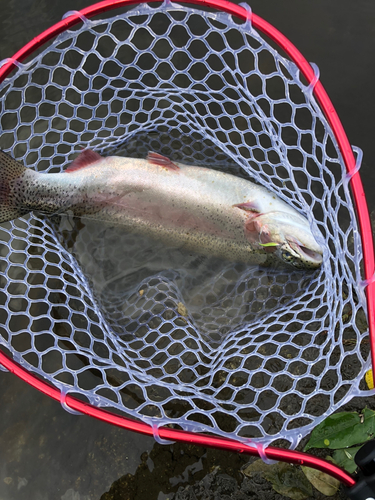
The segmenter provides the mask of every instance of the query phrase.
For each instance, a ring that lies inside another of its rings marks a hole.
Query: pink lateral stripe
[[[357,211],[362,238],[364,261],[365,278],[369,283],[366,288],[369,328],[373,371],[375,374],[375,282],[371,280],[375,273],[374,247],[370,219],[362,183],[359,174],[355,173],[350,180]],[[89,18],[104,12],[118,8],[147,2],[144,0],[104,0],[69,16],[40,34],[22,48],[0,68],[0,83],[15,67],[14,60],[22,62],[38,48],[59,34],[82,21],[81,16]],[[186,3],[213,8],[238,17],[243,20],[249,19],[254,27],[276,42],[295,63],[310,85],[315,79],[315,71],[294,45],[274,27],[258,16],[249,12],[244,8],[224,0],[190,0]],[[333,105],[321,83],[317,80],[313,91],[335,135],[348,172],[352,172],[355,167],[355,159],[347,137]],[[356,483],[353,478],[330,463],[305,454],[289,450],[280,450],[269,447],[267,451],[267,458],[297,463],[303,463],[332,475],[348,486],[352,486]],[[158,431],[162,438],[182,441],[257,455],[257,451],[233,440],[225,439],[162,428]],[[83,403],[68,396],[67,401],[72,408],[100,419],[131,430],[152,435],[152,429],[147,425],[114,415]],[[19,367],[2,353],[0,353],[0,362],[11,371],[27,382],[55,399],[60,400],[60,392]],[[149,4],[158,0],[148,0]]]

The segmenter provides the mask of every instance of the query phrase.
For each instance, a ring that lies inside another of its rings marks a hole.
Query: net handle
[[[157,432],[159,439],[167,441],[174,441],[230,451],[259,457],[259,451],[256,447],[252,447],[232,439],[223,438],[163,427],[158,427]],[[332,463],[303,452],[273,447],[262,449],[261,454],[269,460],[283,461],[294,464],[307,466],[324,472],[337,479],[349,488],[355,485],[356,481],[345,471],[336,466]],[[67,394],[64,397],[64,403],[71,413],[85,414],[110,424],[145,435],[155,436],[155,429],[151,426],[136,420],[120,416],[92,406]],[[7,370],[44,394],[61,403],[61,391],[38,378],[16,363],[4,353],[0,351],[0,362]]]
[[[355,159],[345,132],[332,103],[319,80],[315,82],[315,71],[293,44],[280,32],[265,20],[242,7],[225,0],[190,0],[186,3],[212,8],[251,22],[252,26],[260,31],[277,43],[282,50],[292,59],[306,79],[309,85],[314,84],[313,92],[323,111],[333,131],[349,174],[355,169]],[[366,288],[368,316],[373,373],[375,373],[375,283],[372,279],[375,273],[374,247],[370,219],[362,183],[357,171],[350,180],[352,190],[357,210],[363,244],[365,279],[368,284]],[[53,38],[82,21],[82,16],[89,18],[117,8],[137,4],[154,2],[159,0],[105,0],[74,13],[46,30],[28,43],[0,67],[0,83],[4,81],[7,75],[21,62],[31,55],[34,51]],[[268,447],[266,451],[267,458],[309,466],[327,473],[336,478],[349,487],[355,484],[354,479],[345,472],[326,461],[299,452]],[[237,441],[165,428],[159,428],[159,434],[162,439],[189,442],[199,445],[229,450],[258,456],[258,451]],[[144,434],[153,435],[152,427],[128,418],[120,417],[67,396],[65,401],[72,409],[118,426]],[[60,402],[61,395],[59,391],[22,368],[0,351],[0,364],[32,386]]]

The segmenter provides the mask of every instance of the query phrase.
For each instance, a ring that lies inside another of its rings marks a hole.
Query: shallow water
[[[96,220],[78,219],[71,221],[67,230],[67,217],[61,217],[55,227],[63,245],[73,254],[90,285],[106,320],[114,332],[121,337],[142,337],[147,323],[151,328],[151,323],[163,310],[166,321],[174,316],[173,311],[179,310],[181,325],[189,324],[200,336],[214,347],[222,342],[229,333],[280,308],[300,296],[316,273],[299,271],[276,260],[270,262],[268,267],[255,264],[232,262],[189,252],[179,247],[171,247],[142,235],[127,232],[120,227],[107,227]]]
[[[0,415],[1,428],[0,433],[0,498],[5,500],[12,499],[42,500],[54,498],[67,500],[71,498],[85,500],[97,498],[120,476],[126,473],[134,473],[138,465],[141,454],[152,449],[154,442],[152,438],[125,431],[84,416],[72,415],[63,410],[60,404],[41,394],[10,374],[1,372],[0,381],[0,396],[1,400]],[[79,493],[75,497],[71,496],[72,492]]]
[[[87,417],[70,415],[63,410],[60,405],[32,389],[12,375],[0,372],[0,450],[0,500],[28,499],[39,500],[54,498],[66,500],[98,499],[117,478],[128,473],[133,474],[140,463],[143,452],[150,453],[155,444],[153,439],[115,428]],[[309,5],[298,0],[271,1],[253,0],[251,4],[253,11],[273,24],[293,41],[308,60],[318,64],[322,81],[343,123],[351,143],[364,149],[364,160],[361,172],[371,212],[375,209],[375,170],[372,165],[375,148],[372,126],[372,114],[375,107],[375,94],[373,90],[374,67],[371,63],[375,47],[375,4],[370,0],[358,2],[353,11],[353,3],[346,0],[317,0]],[[80,0],[52,0],[0,0],[0,60],[10,56],[33,37],[59,20],[66,11],[83,8],[93,2]],[[161,485],[148,496],[146,491],[132,498],[167,498],[166,489]],[[182,472],[174,476],[173,483],[184,485],[189,475]],[[196,465],[192,468],[199,468],[200,457],[196,455]]]

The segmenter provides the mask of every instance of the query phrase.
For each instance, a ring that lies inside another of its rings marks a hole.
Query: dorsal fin
[[[147,158],[148,162],[152,164],[157,165],[172,171],[176,171],[180,170],[180,168],[168,158],[158,153],[154,152],[149,152]]]
[[[100,154],[90,149],[84,149],[79,155],[68,167],[65,172],[69,173],[73,172],[90,165],[102,159]]]

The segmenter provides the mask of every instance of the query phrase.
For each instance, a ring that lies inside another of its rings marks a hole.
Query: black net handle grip
[[[371,440],[364,444],[356,454],[355,461],[360,470],[357,483],[351,488],[347,490],[348,496],[351,500],[375,500],[375,440]]]

